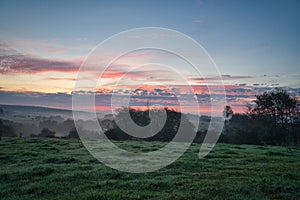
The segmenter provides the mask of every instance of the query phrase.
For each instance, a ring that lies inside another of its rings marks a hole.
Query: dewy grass
[[[198,152],[201,144],[193,144],[183,156],[169,166],[151,173],[141,174],[130,174],[111,169],[93,158],[77,139],[28,139],[4,138],[0,142],[0,199],[300,199],[300,149],[294,148],[288,152],[286,147],[272,146],[236,145],[218,144],[208,156],[202,159],[198,159]],[[119,147],[135,152],[142,152],[155,151],[166,144],[162,142],[149,142],[127,141],[125,142],[117,142]]]

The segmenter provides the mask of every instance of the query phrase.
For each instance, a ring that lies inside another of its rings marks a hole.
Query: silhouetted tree
[[[55,137],[55,132],[50,130],[51,129],[45,128],[44,127],[41,131],[40,136],[43,137],[51,137],[51,138]]]
[[[257,115],[264,118],[265,120],[269,120],[276,125],[279,121],[281,125],[281,127],[284,127],[293,116],[295,114],[296,104],[297,103],[296,99],[291,97],[286,91],[277,89],[276,90],[269,92],[265,92],[261,95],[256,95],[256,100],[254,101],[256,104],[254,109],[252,109],[252,114]]]
[[[198,130],[195,138],[194,141],[196,143],[202,143],[203,142],[205,137],[207,133],[207,130],[199,130],[199,132]]]
[[[225,106],[223,112],[223,116],[225,120],[227,123],[228,125],[229,123],[229,121],[232,117],[234,113],[233,112],[232,108],[229,106]]]
[[[229,106],[225,106],[223,112],[223,118],[225,119],[225,123],[223,129],[223,130],[219,138],[218,142],[223,143],[227,143],[229,139],[229,130],[230,132],[229,122],[233,116],[234,113],[231,107]],[[232,133],[232,130],[231,131]]]
[[[0,110],[0,116],[4,116],[4,111],[1,107]]]
[[[57,132],[64,133],[66,135],[68,134],[71,129],[75,128],[75,124],[73,119],[68,119],[62,122],[62,123],[58,125]]]
[[[13,127],[4,123],[4,121],[4,120],[0,119],[0,140],[3,137],[16,137],[17,135]],[[5,122],[7,122],[7,120],[5,120]]]
[[[100,121],[100,125],[102,129],[104,132],[112,129],[115,128],[115,122],[113,120],[109,119],[103,119]]]
[[[122,121],[128,129],[126,130],[130,130],[131,124],[132,122],[140,126],[145,126],[151,123],[158,127],[163,127],[156,134],[150,137],[143,139],[136,137],[131,136],[130,133],[128,134],[122,131],[119,127],[115,126],[114,128],[109,130],[105,132],[108,138],[115,140],[134,140],[157,141],[169,141],[173,139],[177,133],[180,126],[188,133],[180,138],[178,136],[178,141],[184,141],[187,139],[184,137],[189,137],[191,133],[195,132],[194,127],[189,121],[185,115],[181,113],[167,108],[161,109],[145,110],[145,111],[133,109],[126,108],[118,109],[118,113],[115,118]],[[163,113],[166,113],[166,120],[165,124],[161,124],[161,120],[159,120]],[[156,117],[150,120],[149,112],[154,112]],[[126,112],[130,112],[129,113],[132,119],[128,119]]]
[[[73,128],[69,131],[69,138],[79,138],[79,136],[76,128],[75,127]]]
[[[298,114],[297,113],[297,102],[296,98],[291,97],[286,91],[278,89],[269,92],[265,92],[261,95],[256,96],[255,104],[254,108],[248,110],[249,116],[253,119],[256,124],[260,124],[260,129],[265,130],[262,137],[266,143],[271,144],[280,144],[293,142],[294,144],[298,137],[295,133],[293,127],[295,122],[295,118]]]
[[[41,121],[39,124],[39,128],[40,130],[44,128],[47,128],[51,130],[56,130],[58,125],[57,121],[51,120],[43,120],[45,121]]]

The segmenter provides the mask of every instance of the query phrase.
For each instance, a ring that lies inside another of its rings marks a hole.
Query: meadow
[[[78,139],[34,138],[3,138],[0,142],[0,199],[125,199],[300,199],[300,148],[290,148],[279,146],[264,146],[217,144],[213,151],[203,159],[198,159],[198,152],[201,144],[193,144],[183,156],[171,165],[154,172],[142,174],[132,174],[118,171],[105,166],[100,162],[91,156]],[[126,142],[116,142],[120,147],[132,151],[153,151],[164,145],[164,142],[141,142],[130,141]]]

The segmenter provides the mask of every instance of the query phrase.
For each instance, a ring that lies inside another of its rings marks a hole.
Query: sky
[[[175,1],[142,0],[138,1],[30,1],[0,0],[0,104],[35,105],[40,106],[71,109],[72,105],[72,96],[79,68],[91,51],[100,43],[113,35],[129,29],[145,27],[159,27],[171,29],[181,32],[192,38],[204,47],[218,67],[225,88],[227,104],[232,106],[235,112],[244,112],[247,104],[252,102],[256,95],[275,88],[284,88],[294,96],[300,96],[299,54],[300,50],[300,2],[296,0],[280,1],[264,0],[260,1],[232,0],[225,1],[203,0]],[[207,86],[219,87],[214,74],[204,74],[200,78],[182,62],[164,52],[144,50],[126,56],[107,69],[102,79],[106,84],[99,86],[96,90],[96,109],[101,110],[110,110],[111,94],[115,88],[114,83],[125,75],[126,82],[118,84],[117,96],[122,102],[122,97],[127,94],[132,94],[131,105],[145,107],[148,102],[176,108],[179,100],[173,95],[175,90],[182,95],[186,95],[186,85],[161,66],[143,66],[138,69],[133,68],[147,63],[169,60],[177,70],[187,78],[197,97],[202,114],[210,114],[210,97]],[[147,80],[148,85],[140,85],[140,83]],[[95,73],[89,70],[86,77],[90,74]]]

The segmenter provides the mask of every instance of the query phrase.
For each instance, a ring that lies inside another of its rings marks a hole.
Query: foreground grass
[[[218,144],[212,152],[205,158],[200,160],[197,156],[200,144],[193,144],[187,152],[178,160],[169,166],[158,171],[145,174],[133,174],[120,172],[106,167],[91,156],[78,140],[56,139],[16,139],[4,138],[0,143],[0,199],[300,199],[300,149],[288,149],[284,147]],[[143,151],[156,150],[165,143],[157,142],[119,142],[118,145],[125,149],[136,151]]]

